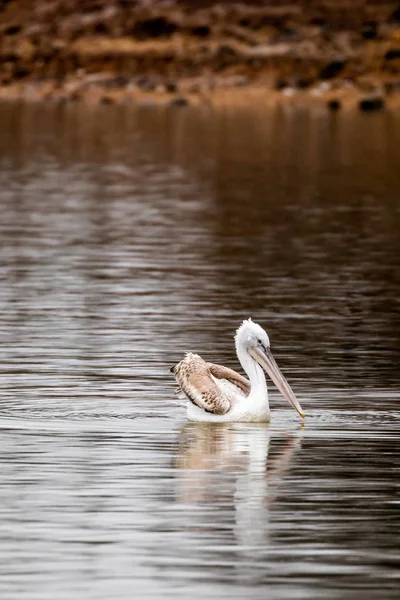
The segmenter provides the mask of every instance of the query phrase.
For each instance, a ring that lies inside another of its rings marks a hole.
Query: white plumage
[[[249,379],[248,380],[229,368],[204,361],[199,355],[189,353],[172,369],[179,387],[179,393],[188,399],[187,406],[187,416],[190,421],[223,422],[235,421],[264,422],[270,421],[270,415],[267,386],[263,369],[265,370],[291,405],[304,417],[304,414],[298,401],[271,354],[269,336],[259,325],[248,319],[243,322],[236,332],[235,343],[238,358]]]

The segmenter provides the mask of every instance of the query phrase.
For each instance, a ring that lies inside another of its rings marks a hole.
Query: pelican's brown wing
[[[213,376],[218,379],[224,379],[230,382],[234,385],[238,387],[246,396],[250,394],[250,382],[244,377],[235,371],[227,367],[211,363],[207,363],[210,371]]]
[[[188,353],[183,360],[172,369],[179,387],[185,394],[191,402],[206,411],[218,415],[222,415],[228,412],[231,406],[231,402],[228,397],[218,386],[213,379],[210,364],[205,362],[199,355]],[[216,365],[211,366],[216,368]]]

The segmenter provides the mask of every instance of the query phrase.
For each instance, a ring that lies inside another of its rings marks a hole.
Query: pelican
[[[271,352],[269,337],[262,327],[249,318],[242,323],[236,332],[235,343],[238,360],[249,379],[247,379],[229,368],[204,361],[198,354],[187,353],[182,361],[172,368],[178,387],[178,393],[189,400],[186,404],[188,420],[200,422],[270,422],[270,413],[267,386],[263,368],[282,394],[303,419],[305,415],[297,399],[274,359]]]

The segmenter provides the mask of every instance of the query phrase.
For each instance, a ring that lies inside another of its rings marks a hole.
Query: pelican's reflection
[[[270,517],[269,512],[296,452],[300,450],[303,434],[303,427],[293,433],[273,432],[263,424],[186,424],[181,431],[175,465],[178,481],[177,498],[180,502],[213,509],[211,515],[207,510],[199,512],[206,518],[211,519],[210,526],[225,520],[230,510],[232,516],[231,528],[234,538],[234,544],[242,555],[253,551],[255,547],[264,546],[269,536]]]

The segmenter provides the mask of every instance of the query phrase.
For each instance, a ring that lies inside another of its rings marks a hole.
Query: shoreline
[[[92,104],[155,103],[183,106],[190,104],[263,101],[267,103],[324,104],[331,110],[356,106],[364,110],[379,110],[387,106],[396,111],[400,106],[400,7],[397,1],[361,0],[356,3],[297,0],[276,2],[269,0],[210,2],[203,0],[138,0],[134,2],[115,0],[71,0],[66,7],[62,0],[43,2],[32,0],[16,0],[5,4],[0,13],[0,100],[75,102]]]
[[[30,103],[50,102],[55,104],[78,103],[89,105],[130,105],[134,106],[151,105],[168,106],[180,108],[188,106],[212,106],[219,107],[233,105],[244,105],[261,104],[267,107],[282,105],[313,107],[322,107],[332,112],[355,109],[365,112],[384,110],[400,111],[400,90],[385,94],[383,87],[373,87],[369,90],[361,90],[349,84],[329,86],[324,81],[307,91],[289,87],[280,91],[272,89],[258,82],[244,86],[221,85],[204,91],[192,91],[189,84],[181,86],[182,91],[174,90],[170,92],[161,86],[151,91],[145,91],[132,84],[125,87],[119,87],[114,84],[115,76],[111,74],[109,78],[102,76],[97,82],[93,78],[89,84],[84,80],[75,81],[71,79],[65,87],[60,87],[55,81],[44,81],[39,83],[15,84],[0,88],[0,101]]]

